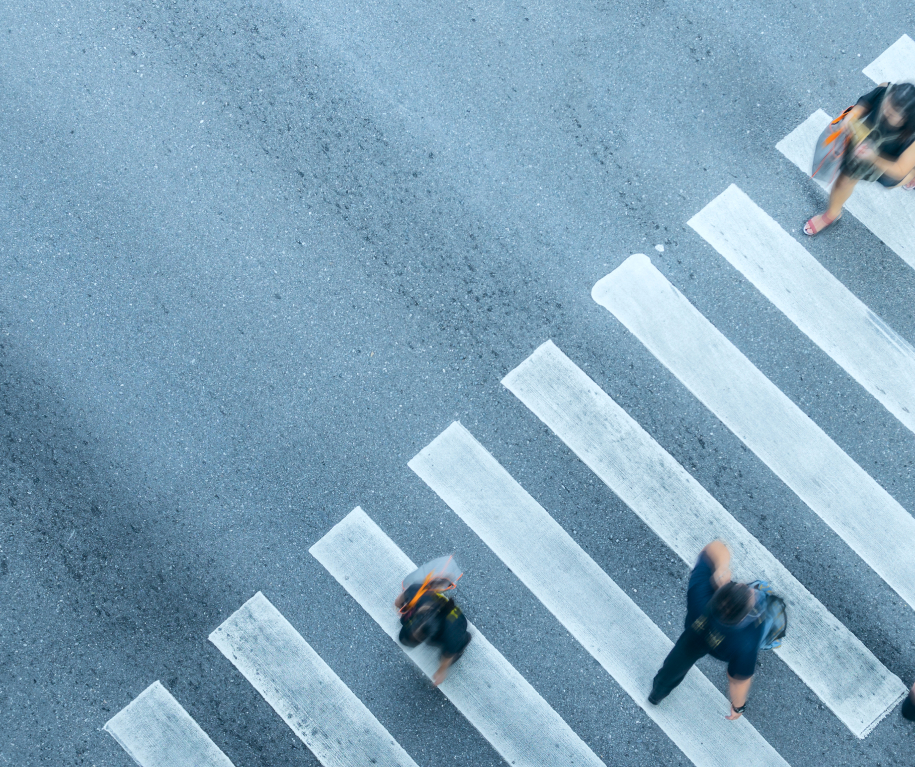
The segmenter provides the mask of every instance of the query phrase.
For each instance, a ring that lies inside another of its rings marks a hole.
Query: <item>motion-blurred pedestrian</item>
[[[408,576],[403,583],[404,589],[394,602],[401,615],[400,643],[412,648],[425,641],[441,650],[440,664],[432,678],[433,685],[438,686],[444,681],[451,665],[461,657],[471,639],[466,618],[455,602],[444,593],[454,588],[461,575],[452,557],[442,557],[427,564]]]
[[[731,710],[728,719],[735,720],[741,716],[745,709],[759,650],[767,646],[776,647],[786,625],[782,600],[757,587],[731,581],[730,552],[722,541],[713,541],[703,549],[690,576],[687,592],[687,610],[685,629],[654,678],[648,701],[656,706],[679,685],[696,662],[707,654],[728,663],[727,672]],[[767,608],[769,598],[773,609],[778,601],[782,623],[774,627]]]
[[[915,85],[907,82],[892,84],[884,83],[860,98],[838,127],[843,135],[843,151],[839,173],[832,187],[827,210],[809,219],[804,227],[804,233],[811,236],[817,234],[840,219],[843,207],[859,180],[871,181],[890,188],[902,185],[906,189],[915,189]]]

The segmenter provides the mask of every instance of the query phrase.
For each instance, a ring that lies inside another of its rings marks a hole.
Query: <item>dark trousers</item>
[[[705,637],[688,627],[681,635],[654,678],[651,695],[654,701],[659,701],[668,696],[673,689],[681,683],[692,666],[709,652]]]

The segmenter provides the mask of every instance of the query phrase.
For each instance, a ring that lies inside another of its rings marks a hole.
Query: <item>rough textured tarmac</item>
[[[255,591],[262,590],[421,765],[502,765],[496,752],[417,672],[306,550],[358,504],[417,562],[453,550],[465,568],[460,601],[473,621],[608,765],[686,765],[686,758],[476,537],[407,469],[407,460],[458,418],[672,638],[681,627],[686,566],[499,383],[504,375],[550,337],[633,416],[889,667],[909,684],[915,677],[915,614],[589,295],[593,284],[634,252],[645,252],[706,316],[906,508],[915,511],[915,439],[690,229],[685,221],[734,182],[793,234],[822,205],[823,193],[775,150],[775,143],[820,107],[834,114],[871,87],[860,70],[915,25],[915,10],[898,2],[588,2],[460,5],[444,2],[96,2],[59,5],[39,0],[0,6],[0,468],[0,705],[4,712],[0,764],[125,766],[130,759],[100,727],[150,683],[159,678],[238,767],[319,764],[206,637]],[[913,729],[894,712],[864,741],[857,741],[784,664],[769,656],[761,664],[747,716],[792,766],[911,764]],[[904,338],[915,343],[915,273],[849,215],[835,229],[804,245]],[[724,690],[723,668],[709,661],[700,666]]]

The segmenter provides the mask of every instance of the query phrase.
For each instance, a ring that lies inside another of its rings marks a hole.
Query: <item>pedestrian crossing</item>
[[[502,384],[537,417],[680,558],[690,566],[708,541],[723,538],[733,551],[735,578],[768,580],[789,606],[790,634],[776,654],[851,733],[864,739],[906,694],[904,683],[625,411],[551,341],[547,341],[504,377]],[[646,703],[651,679],[672,644],[669,638],[465,427],[454,422],[409,462],[409,466],[537,598],[695,766],[788,764],[753,725],[752,714],[733,723],[723,719],[729,702],[697,668],[660,707]],[[634,255],[595,285],[591,297],[615,316],[643,345],[911,606],[915,608],[915,519],[767,378],[642,255]],[[732,185],[688,221],[692,228],[899,421],[915,433],[915,349],[848,290],[738,187]],[[324,767],[368,764],[415,767],[418,763],[260,591],[213,631],[209,640],[250,683]],[[471,624],[472,643],[438,689],[508,764],[526,767],[606,764],[483,634]],[[392,603],[414,563],[359,506],[310,547],[310,554],[395,643],[401,626]],[[233,763],[158,681],[108,721],[104,728],[141,767],[231,767]],[[915,269],[915,194],[860,184],[846,209]],[[915,77],[915,43],[906,34],[863,71],[877,83]],[[808,174],[815,140],[831,118],[820,109],[776,145],[779,152]],[[430,648],[397,645],[428,678],[435,672],[439,657]]]
[[[566,444],[591,470],[691,567],[709,540],[724,539],[732,550],[734,576],[743,580],[763,579],[775,584],[790,608],[792,640],[775,651],[820,699],[857,737],[862,738],[899,702],[906,688],[840,621],[833,616],[769,551],[716,501],[693,477],[593,381],[551,342],[546,343],[502,380],[504,385]]]
[[[509,764],[519,767],[538,767],[543,764],[600,766],[604,764],[486,638],[471,625],[472,642],[439,689]],[[393,605],[402,579],[417,567],[358,506],[311,548],[311,553],[396,643],[400,628],[399,616]],[[398,645],[430,679],[438,665],[438,652],[424,645],[411,649]]]
[[[365,706],[260,591],[215,630],[209,639],[255,688],[325,767],[347,767],[354,764],[378,765],[382,767],[418,767],[413,760]]]
[[[798,327],[841,366],[905,426],[915,433],[915,349],[847,289],[738,187],[732,185],[687,223],[692,227]],[[742,221],[739,229],[734,227],[733,221]]]
[[[863,73],[875,83],[906,81],[912,81],[915,77],[915,42],[909,35],[904,34],[891,46],[873,62],[864,69]]]
[[[152,684],[133,701],[107,722],[104,728],[141,767],[233,767],[232,763],[158,680]]]
[[[646,702],[652,678],[674,644],[664,633],[460,424],[453,424],[408,464],[444,500],[550,611],[698,767],[726,764],[761,765],[786,765],[784,761],[744,717],[732,724],[723,717],[729,703],[707,678],[697,671],[689,675],[670,700],[657,707]]]
[[[709,409],[909,604],[915,608],[915,559],[911,555],[911,544],[915,539],[915,519],[793,403],[668,282],[645,255],[634,255],[593,287],[593,299],[613,314]]]

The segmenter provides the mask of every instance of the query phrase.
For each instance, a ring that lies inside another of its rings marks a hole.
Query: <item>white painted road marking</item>
[[[915,349],[850,292],[794,239],[737,187],[732,185],[688,222],[691,226],[793,322],[911,431],[915,432]]]
[[[915,42],[908,35],[904,35],[862,71],[864,74],[876,83],[888,82],[911,81],[915,80]]]
[[[745,718],[733,723],[725,720],[729,702],[697,668],[660,707],[646,702],[652,679],[674,644],[625,593],[462,426],[455,422],[408,464],[496,554],[698,767],[721,765],[783,765],[787,764]]]
[[[857,185],[845,208],[860,221],[875,235],[911,266],[915,269],[915,193],[901,189],[887,189],[876,183],[864,182]],[[776,148],[788,159],[809,176],[812,166],[815,144],[820,134],[832,119],[823,110],[818,110],[814,114],[777,144]],[[821,187],[828,188],[821,181],[817,180]],[[798,221],[799,231],[802,222]]]
[[[110,720],[106,724],[104,728],[141,767],[234,767],[232,763],[166,689],[157,680]]]
[[[551,342],[547,342],[505,378],[503,384],[555,433],[622,500],[691,567],[704,545],[717,537],[727,541],[734,554],[733,567],[736,577],[744,580],[767,579],[789,604],[790,634],[783,647],[776,652],[856,736],[863,738],[904,696],[906,687],[837,619],[798,580],[631,417]]]
[[[593,299],[613,313],[693,394],[733,432],[911,606],[915,607],[915,519],[904,509],[763,374],[666,280],[645,255],[632,256],[592,288]]]
[[[586,765],[602,767],[603,763],[503,656],[471,625],[472,642],[439,688],[455,706],[509,764],[518,767],[529,767]],[[369,614],[427,676],[431,677],[438,666],[438,651],[423,645],[414,649],[405,648],[396,641],[401,627],[393,604],[403,577],[416,569],[415,565],[358,506],[311,548],[310,552]]]
[[[418,767],[414,761],[375,717],[261,592],[259,592],[209,635],[210,641],[226,656],[314,754],[324,767],[349,767],[353,765],[377,765],[381,767]]]

